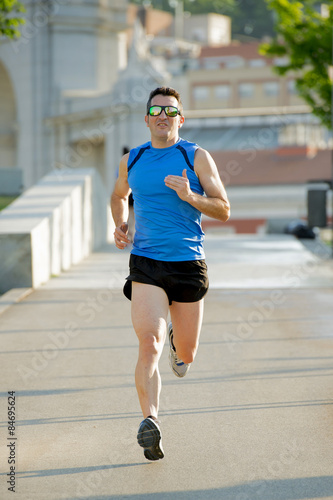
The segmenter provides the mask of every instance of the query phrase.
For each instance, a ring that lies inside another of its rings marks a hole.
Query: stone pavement
[[[133,375],[137,354],[137,341],[130,322],[130,304],[122,295],[121,288],[127,269],[128,251],[120,252],[110,245],[9,307],[4,307],[0,319],[1,356],[0,373],[0,499],[55,500],[139,499],[176,500],[208,499],[253,500],[333,499],[333,306],[333,261],[321,261],[290,236],[225,236],[207,235],[206,247],[211,287],[207,296],[200,348],[196,360],[185,379],[177,379],[169,370],[167,345],[159,364],[163,383],[160,417],[166,458],[154,463],[147,461],[136,441],[136,432],[141,419]],[[14,437],[8,434],[8,391],[15,391],[16,424]],[[15,493],[8,491],[9,455],[15,458]]]

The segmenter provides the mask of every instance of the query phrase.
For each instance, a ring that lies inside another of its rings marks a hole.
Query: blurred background
[[[172,86],[181,92],[186,120],[181,132],[182,138],[195,142],[210,152],[215,160],[231,201],[232,216],[225,225],[204,217],[203,225],[206,231],[223,231],[227,233],[278,233],[289,232],[307,237],[319,236],[330,245],[332,216],[332,115],[331,111],[332,37],[332,5],[311,0],[297,3],[279,0],[157,0],[153,1],[101,0],[48,0],[13,2],[2,0],[0,10],[0,182],[1,208],[52,170],[94,167],[99,173],[107,193],[111,193],[116,178],[118,165],[124,148],[132,148],[150,139],[144,121],[145,107],[150,90],[160,85]]]

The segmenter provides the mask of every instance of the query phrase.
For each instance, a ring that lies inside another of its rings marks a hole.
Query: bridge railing
[[[26,191],[10,205],[0,213],[0,292],[2,293],[12,288],[23,287],[35,288],[48,281],[50,277],[68,269],[102,245],[107,240],[107,198],[99,175],[95,169],[73,169],[53,171],[44,177],[34,186]]]

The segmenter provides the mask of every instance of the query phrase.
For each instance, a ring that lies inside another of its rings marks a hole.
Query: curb
[[[0,315],[2,314],[13,305],[18,302],[22,300],[32,292],[34,290],[31,288],[13,288],[0,297]]]
[[[324,243],[318,238],[314,239],[299,239],[299,240],[305,248],[318,258],[323,261],[328,261],[332,260],[332,249]]]

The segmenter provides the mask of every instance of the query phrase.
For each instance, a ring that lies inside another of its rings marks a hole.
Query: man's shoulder
[[[199,148],[198,144],[189,141],[184,139],[180,138],[178,145],[185,148],[186,149],[195,149],[195,150]]]
[[[150,149],[151,145],[150,141],[147,142],[132,149],[131,149],[129,153],[128,161],[127,165],[128,171],[132,168],[141,157],[146,150]]]
[[[181,152],[186,162],[191,169],[194,170],[194,160],[197,152],[199,148],[198,144],[182,139],[178,142],[178,148]]]
[[[151,142],[149,141],[147,142],[142,144],[131,149],[130,151],[131,157],[133,154],[137,154],[140,150],[150,148],[151,146]]]

